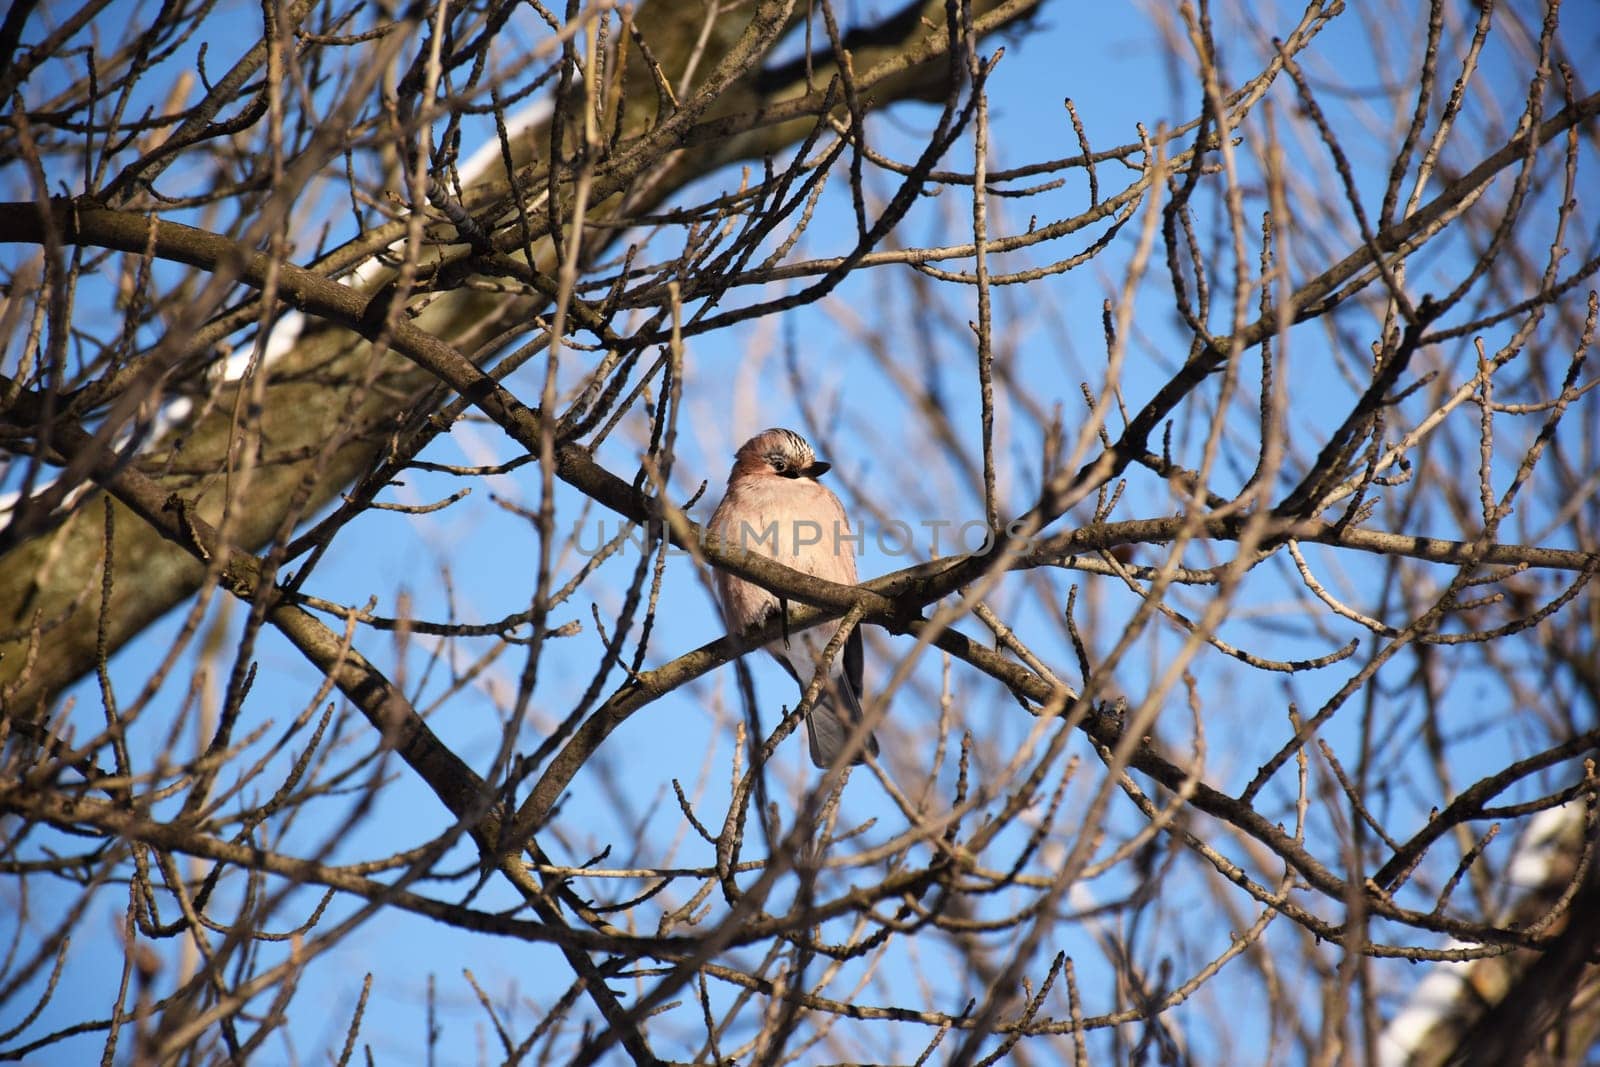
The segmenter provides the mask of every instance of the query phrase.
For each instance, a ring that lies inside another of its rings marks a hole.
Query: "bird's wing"
[[[859,625],[851,630],[842,652],[845,682],[859,699],[863,691],[863,642]]]

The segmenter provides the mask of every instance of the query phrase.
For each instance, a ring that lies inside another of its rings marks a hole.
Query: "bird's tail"
[[[853,729],[864,717],[859,699],[848,679],[842,676],[834,676],[821,690],[807,718],[807,731],[810,754],[814,764],[821,769],[831,766],[844,749]],[[875,736],[869,733],[862,749],[857,751],[852,763],[864,763],[866,754],[878,755],[879,749]]]

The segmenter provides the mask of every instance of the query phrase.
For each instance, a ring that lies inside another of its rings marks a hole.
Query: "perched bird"
[[[852,586],[857,582],[855,557],[848,520],[838,497],[817,481],[831,466],[817,460],[808,441],[789,429],[773,428],[756,435],[738,448],[725,495],[710,520],[709,529],[731,548],[760,553],[804,574]],[[854,628],[830,665],[829,675],[808,716],[807,727],[811,759],[819,767],[829,767],[843,749],[853,727],[862,720],[863,645],[860,630]],[[787,611],[787,604],[771,592],[720,570],[716,576],[717,592],[729,630],[738,634],[763,624],[773,611]],[[841,625],[837,619],[794,634],[787,631],[764,647],[805,690],[815,674],[817,658]],[[876,756],[877,742],[869,733],[863,748]],[[860,751],[853,762],[864,762]]]

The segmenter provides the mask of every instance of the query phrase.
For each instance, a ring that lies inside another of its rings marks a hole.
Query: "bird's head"
[[[738,449],[730,480],[743,476],[776,476],[793,479],[815,479],[828,471],[831,465],[817,459],[810,444],[799,434],[785,428],[771,428],[758,434],[747,441]]]

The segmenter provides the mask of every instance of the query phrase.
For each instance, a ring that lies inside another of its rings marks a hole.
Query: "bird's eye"
[[[770,457],[768,461],[770,465],[775,472],[782,473],[786,471],[788,465],[786,460],[780,456],[775,455]]]

